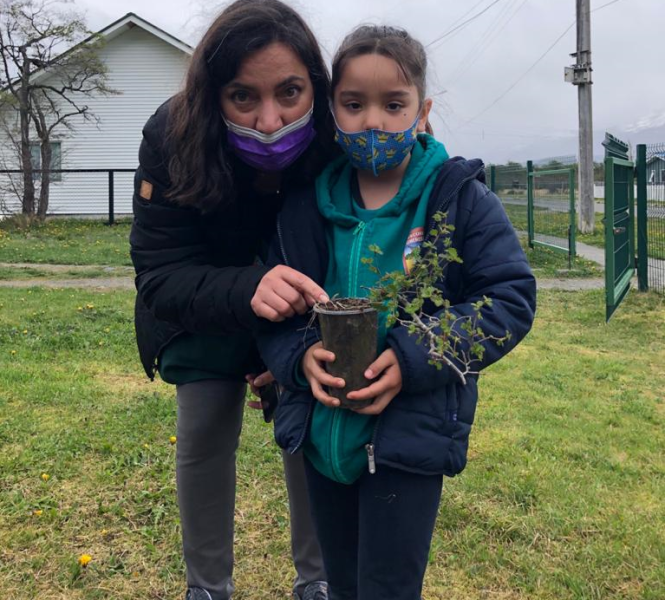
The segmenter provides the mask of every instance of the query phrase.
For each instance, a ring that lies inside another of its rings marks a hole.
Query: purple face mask
[[[314,128],[313,111],[313,106],[303,117],[272,134],[264,134],[256,130],[234,124],[224,118],[228,131],[227,137],[229,144],[239,158],[247,164],[261,171],[279,172],[291,165],[306,149],[316,135]]]

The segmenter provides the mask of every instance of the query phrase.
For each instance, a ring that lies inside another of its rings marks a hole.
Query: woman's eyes
[[[283,95],[285,98],[290,99],[294,99],[298,98],[302,90],[299,86],[290,86],[284,90]]]
[[[242,90],[235,90],[231,95],[231,99],[234,103],[239,104],[246,104],[250,102],[251,98],[250,94],[246,91]]]

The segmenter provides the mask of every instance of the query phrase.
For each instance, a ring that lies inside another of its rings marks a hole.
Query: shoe
[[[293,600],[328,600],[328,586],[326,581],[316,581],[308,584],[305,588],[302,597],[294,591],[293,595]]]
[[[214,600],[210,593],[206,590],[202,588],[198,587],[189,587],[186,593],[185,600]]]

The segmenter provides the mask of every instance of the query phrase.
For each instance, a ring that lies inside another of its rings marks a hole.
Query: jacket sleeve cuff
[[[266,320],[256,315],[251,306],[251,301],[261,280],[270,269],[264,266],[257,266],[249,270],[244,281],[240,288],[240,299],[237,305],[238,309],[238,319],[246,328],[255,333],[257,333]]]
[[[406,327],[397,326],[390,330],[387,337],[387,344],[396,353],[402,376],[402,389],[409,393],[422,393],[448,384],[455,376],[452,369],[445,364],[438,367],[429,363],[429,357],[426,347],[417,340],[415,336],[410,335]]]

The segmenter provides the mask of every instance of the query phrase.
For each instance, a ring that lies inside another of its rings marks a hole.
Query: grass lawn
[[[100,220],[90,219],[70,219],[58,218],[48,220],[41,224],[34,224],[28,228],[17,227],[15,220],[0,221],[0,263],[45,263],[75,265],[131,266],[128,237],[132,220],[126,219],[118,220],[114,226],[110,227]]]
[[[604,600],[665,599],[665,415],[663,406],[665,341],[663,297],[631,293],[610,324],[604,324],[603,292],[541,292],[537,323],[527,340],[510,356],[488,370],[481,382],[481,398],[466,471],[445,485],[424,593],[425,600]],[[149,383],[141,374],[133,343],[132,293],[34,289],[0,289],[0,597],[81,600],[182,597],[184,586],[174,485],[175,411],[172,388],[160,383]],[[279,455],[259,414],[248,412],[239,455],[236,578],[238,600],[288,599],[291,579],[286,495],[281,480]],[[93,557],[87,568],[80,568],[76,559],[85,553]]]
[[[29,229],[17,228],[12,221],[0,222],[0,263],[34,263],[29,267],[0,266],[0,280],[40,278],[57,279],[91,278],[121,276],[133,276],[132,272],[121,269],[105,270],[98,265],[117,267],[130,266],[128,238],[131,222],[123,219],[110,228],[103,221],[78,219],[51,219],[40,225],[34,225]],[[565,277],[602,277],[603,273],[593,262],[578,258],[573,265],[573,269],[569,271],[567,257],[544,248],[530,249],[523,243],[527,255],[537,277],[542,278]],[[90,269],[64,270],[57,272],[48,271],[38,266],[45,263],[90,266]],[[519,213],[520,207],[507,205],[512,218]]]

